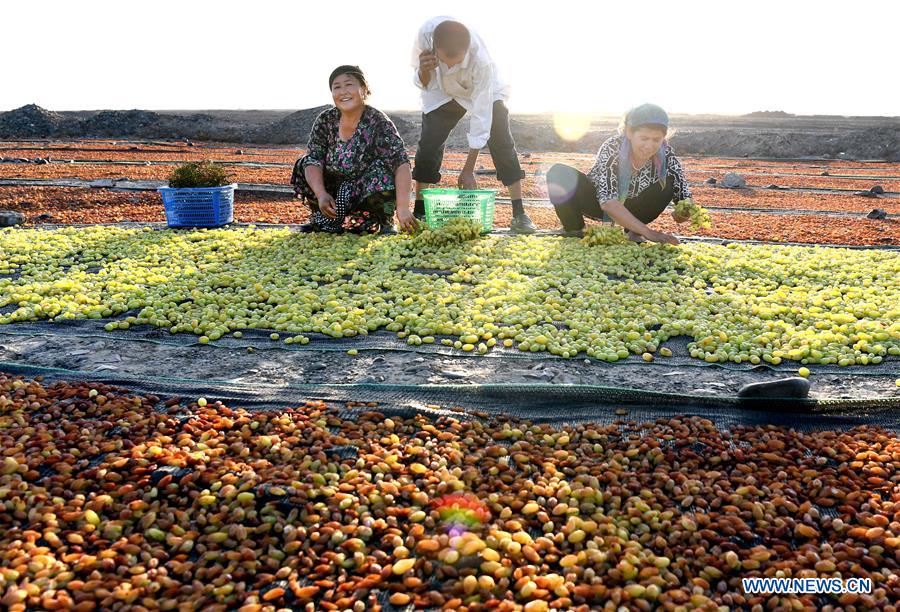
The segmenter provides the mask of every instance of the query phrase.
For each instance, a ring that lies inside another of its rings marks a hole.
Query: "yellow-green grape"
[[[798,369],[798,372],[799,376],[806,378],[810,376],[810,371],[807,367],[802,367]]]
[[[597,226],[592,226],[585,231],[581,242],[586,245],[593,246],[622,245],[630,243],[621,227]]]
[[[678,202],[675,206],[675,213],[680,217],[685,218],[689,218],[691,222],[691,228],[694,230],[709,228],[711,227],[711,218],[707,211],[701,206],[693,202],[691,198],[687,198]]]
[[[448,230],[424,230],[419,235],[375,236],[304,234],[284,228],[227,228],[177,231],[98,226],[52,229],[10,228],[0,231],[0,326],[39,320],[59,321],[93,319],[110,330],[132,330],[146,324],[169,333],[190,333],[210,341],[250,330],[267,330],[293,345],[307,345],[310,337],[355,338],[386,329],[411,345],[438,343],[475,356],[497,348],[616,362],[633,355],[671,356],[662,346],[676,336],[688,337],[687,352],[695,359],[710,363],[875,366],[900,354],[900,259],[894,251],[740,244],[718,245],[691,243],[673,249],[647,244],[593,248],[585,242],[538,236],[480,236],[477,224],[456,220]],[[607,228],[604,234],[625,245],[621,229]]]
[[[207,402],[206,398],[202,397],[200,397],[197,401],[198,406],[202,407],[206,406],[208,402]]]
[[[437,247],[467,242],[479,238],[482,232],[482,225],[466,218],[455,218],[449,220],[445,225],[439,228],[422,227],[415,233],[412,239],[415,246],[424,246]]]

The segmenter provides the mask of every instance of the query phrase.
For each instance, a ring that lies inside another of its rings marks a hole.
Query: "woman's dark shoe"
[[[379,231],[379,235],[395,235],[398,233],[396,228],[394,224],[390,223],[386,224],[382,224]]]
[[[359,235],[379,233],[381,226],[375,219],[365,219],[354,224],[347,228],[348,232]]]
[[[314,222],[310,222],[299,226],[299,231],[303,233],[311,233],[318,232],[334,234],[341,234],[344,232],[343,228],[333,229],[326,228],[319,225]]]

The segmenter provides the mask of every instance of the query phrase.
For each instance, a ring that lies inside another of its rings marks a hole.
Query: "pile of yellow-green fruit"
[[[482,232],[482,225],[464,218],[455,218],[450,220],[443,226],[439,228],[432,228],[420,223],[417,233],[415,232],[413,241],[415,246],[421,248],[437,247],[463,243],[479,238]]]
[[[629,242],[622,227],[608,226],[593,226],[586,229],[581,242],[586,245],[593,246],[624,245]]]
[[[675,209],[675,214],[680,217],[690,220],[692,230],[706,229],[711,227],[711,219],[707,210],[701,206],[693,202],[692,198],[687,198],[676,203]]]
[[[0,231],[0,314],[0,324],[47,319],[118,318],[106,328],[121,329],[143,324],[199,335],[204,343],[247,329],[266,329],[283,342],[306,343],[309,333],[348,338],[386,328],[413,345],[439,342],[480,354],[499,344],[530,352],[546,351],[563,357],[586,356],[613,362],[634,354],[667,355],[659,347],[679,334],[692,337],[691,356],[711,362],[779,363],[789,359],[808,364],[878,364],[888,355],[900,355],[900,254],[890,251],[778,246],[689,244],[677,246],[628,244],[590,247],[578,240],[536,236],[435,239],[439,232],[414,236],[303,235],[286,229],[256,228],[179,231],[96,226],[52,230],[16,229]],[[444,275],[426,273],[430,270],[451,272]]]

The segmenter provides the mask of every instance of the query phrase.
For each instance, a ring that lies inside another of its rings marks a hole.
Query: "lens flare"
[[[589,131],[591,123],[591,119],[590,115],[583,113],[556,113],[553,117],[554,128],[558,136],[564,140],[569,142],[573,142],[579,140]]]
[[[440,498],[434,502],[434,506],[438,510],[443,526],[452,537],[476,530],[487,522],[490,518],[490,512],[486,505],[473,495],[464,493],[454,493]]]
[[[566,202],[571,199],[574,195],[578,185],[578,173],[563,171],[550,172],[552,165],[546,171],[546,178],[544,182],[544,191],[552,203],[559,204]]]
[[[551,162],[541,162],[543,163],[537,164],[533,173],[534,177],[531,188],[534,190],[530,195],[535,198],[548,199],[548,194],[546,176],[547,172],[554,164]]]

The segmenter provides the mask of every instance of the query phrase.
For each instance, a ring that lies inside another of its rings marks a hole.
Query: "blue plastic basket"
[[[234,195],[236,183],[222,187],[206,188],[158,188],[162,197],[168,226],[173,228],[194,227],[217,227],[233,222],[233,213]]]

